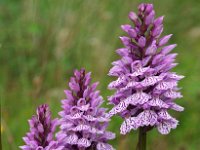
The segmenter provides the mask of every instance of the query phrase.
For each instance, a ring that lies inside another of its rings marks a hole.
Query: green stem
[[[139,134],[138,141],[137,150],[146,150],[146,130],[145,129],[141,127],[140,129],[139,127]]]

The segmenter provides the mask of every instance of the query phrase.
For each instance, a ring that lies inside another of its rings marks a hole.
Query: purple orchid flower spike
[[[126,134],[132,130],[140,129],[140,134],[139,149],[145,149],[145,142],[141,143],[140,141],[145,141],[146,132],[155,127],[156,127],[161,134],[168,134],[171,129],[175,129],[179,122],[169,114],[167,110],[172,109],[176,111],[182,111],[185,109],[174,102],[175,99],[183,97],[182,96],[177,85],[178,81],[184,77],[175,73],[170,71],[173,68],[178,64],[174,62],[177,54],[173,53],[169,54],[176,46],[176,44],[168,45],[167,44],[172,35],[169,35],[161,37],[163,29],[163,17],[155,18],[155,12],[152,4],[147,4],[141,3],[138,8],[138,13],[130,12],[129,15],[129,19],[133,22],[134,26],[128,25],[122,25],[121,27],[128,35],[120,38],[125,47],[117,50],[117,52],[121,57],[121,59],[113,62],[113,66],[109,72],[109,76],[116,76],[117,80],[110,83],[108,87],[116,90],[115,94],[109,97],[109,100],[114,106],[109,113],[110,117],[117,114],[125,119],[120,128],[121,134]]]
[[[45,105],[40,105],[37,109],[37,115],[32,117],[29,121],[28,120],[30,126],[30,130],[23,139],[26,144],[26,145],[19,147],[23,150],[63,150],[64,148],[64,146],[60,145],[59,142],[54,140],[53,138],[55,129],[58,124],[58,119],[51,120],[51,113],[49,109],[48,105],[44,104]]]
[[[103,98],[99,94],[100,92],[96,90],[98,83],[90,84],[91,80],[91,73],[86,73],[84,69],[79,70],[81,71],[75,70],[74,75],[70,80],[69,85],[70,90],[66,90],[64,91],[66,95],[66,99],[62,100],[62,106],[63,110],[59,114],[61,117],[60,123],[61,123],[60,129],[61,131],[57,134],[57,138],[61,141],[67,150],[87,150],[91,149],[100,150],[113,150],[113,147],[107,143],[107,141],[115,138],[115,134],[106,130],[109,120],[106,116],[106,109],[100,107],[103,102]]]

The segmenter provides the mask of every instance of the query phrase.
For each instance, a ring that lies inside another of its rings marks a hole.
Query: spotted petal
[[[76,131],[80,131],[89,130],[90,128],[90,126],[82,124],[80,124],[78,125],[71,130]]]
[[[126,119],[122,124],[120,128],[120,133],[124,135],[131,131],[131,125],[129,124],[128,123]]]
[[[120,89],[121,93],[123,91],[129,90],[127,89],[137,88],[141,88],[142,86],[140,82],[132,81],[130,81],[126,86]]]
[[[84,118],[89,121],[96,121],[96,118],[91,115],[85,115]]]
[[[180,92],[178,92],[171,90],[169,90],[165,92],[164,95],[165,97],[174,99],[179,98],[183,97],[182,96]]]
[[[175,110],[176,111],[183,111],[185,109],[183,107],[177,104],[172,102],[172,103],[169,104],[171,109]]]
[[[165,110],[162,110],[158,112],[158,116],[163,119],[168,120],[172,118],[169,113]]]
[[[133,105],[142,104],[146,103],[151,97],[151,96],[143,92],[138,92],[130,96],[126,99],[125,98],[125,102]]]
[[[108,122],[110,119],[103,117],[98,117],[96,118],[91,115],[85,115],[84,118],[89,121],[95,121],[104,122]]]
[[[168,134],[169,133],[171,129],[175,129],[177,127],[178,123],[179,122],[175,119],[170,119],[172,120],[164,120],[164,121],[159,123],[157,127],[158,131],[162,134]]]
[[[158,98],[154,98],[147,103],[151,106],[156,106],[162,108],[168,108],[169,106],[164,102],[160,99]]]
[[[71,134],[73,135],[69,135],[68,138],[67,136],[65,140],[67,141],[65,142],[72,145],[77,144],[78,138],[79,137],[75,134]]]
[[[119,104],[112,108],[110,112],[109,111],[109,115],[111,115],[111,116],[120,112],[121,112],[127,108],[129,104],[125,101],[121,101]]]
[[[122,76],[120,77],[115,81],[111,82],[108,86],[109,89],[114,89],[120,87],[122,85],[124,85],[122,84],[126,82],[126,77],[124,76]]]
[[[149,68],[150,67],[145,67],[143,68],[141,67],[136,70],[136,71],[129,75],[129,76],[134,77],[138,77],[136,76],[143,75]]]
[[[148,77],[144,79],[141,83],[142,85],[146,87],[146,86],[150,86],[155,84],[163,79],[163,76],[150,76],[152,77]]]
[[[156,89],[161,90],[166,90],[171,89],[176,86],[177,86],[177,82],[168,82],[162,81],[164,82],[160,82],[156,87]]]
[[[73,115],[66,115],[65,118],[70,119],[80,119],[82,117],[82,113],[77,113]]]
[[[110,145],[106,143],[100,142],[97,144],[97,150],[114,150],[114,148]]]
[[[184,78],[184,76],[180,75],[175,74],[177,73],[168,73],[167,77],[172,78],[170,79],[180,80]]]
[[[91,143],[88,139],[84,138],[82,138],[78,140],[78,146],[81,147],[88,147],[92,144]]]
[[[83,111],[87,111],[89,109],[90,105],[91,104],[88,104],[84,105],[79,107],[78,106],[79,110]]]
[[[121,134],[125,134],[131,131],[131,129],[136,130],[141,124],[141,122],[139,118],[135,117],[128,117],[130,118],[126,118],[124,122],[122,124],[120,128],[120,132]]]
[[[150,110],[145,110],[136,117],[139,119],[140,119],[142,127],[143,126],[147,126],[151,125],[152,126],[156,124],[157,120],[157,115],[154,111]]]

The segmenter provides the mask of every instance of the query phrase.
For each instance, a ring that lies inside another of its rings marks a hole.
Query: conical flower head
[[[126,24],[121,26],[122,30],[126,31],[127,35],[120,38],[125,47],[117,50],[117,52],[121,57],[121,59],[113,62],[113,66],[109,72],[109,76],[116,76],[117,80],[110,83],[108,87],[116,90],[115,94],[109,97],[110,103],[115,105],[109,113],[109,117],[116,114],[120,115],[125,119],[121,126],[121,134],[125,134],[133,129],[134,131],[140,127],[144,127],[147,131],[155,126],[161,134],[168,134],[170,130],[176,128],[178,121],[167,112],[170,108],[177,111],[183,111],[183,107],[176,104],[174,100],[182,97],[177,86],[177,82],[184,77],[173,72],[169,71],[178,64],[174,62],[177,53],[170,53],[176,46],[176,44],[168,45],[167,44],[172,35],[168,35],[161,37],[161,34],[163,30],[163,17],[159,17],[155,19],[155,12],[152,4],[140,4],[138,8],[138,13],[132,12],[129,13],[129,19],[133,22],[134,26]]]
[[[60,127],[61,131],[57,135],[58,139],[64,143],[66,149],[73,150],[95,149],[100,150],[111,150],[113,149],[111,145],[107,144],[108,140],[115,138],[115,134],[106,130],[109,120],[106,116],[106,109],[100,107],[103,102],[103,98],[99,95],[99,91],[95,89],[99,83],[90,84],[91,80],[91,73],[86,73],[84,69],[79,70],[81,71],[75,70],[74,75],[70,80],[69,85],[70,90],[66,90],[64,91],[66,95],[66,99],[62,100],[62,106],[63,110],[58,114],[62,117],[61,120],[61,125]]]
[[[59,144],[58,142],[53,139],[54,133],[55,130],[58,123],[58,121],[57,119],[51,120],[51,113],[49,109],[48,105],[44,104],[42,105],[40,105],[37,109],[37,115],[34,116],[28,121],[30,126],[30,130],[23,139],[26,144],[26,145],[19,147],[23,150],[53,150],[51,149],[58,150],[62,150],[64,147],[60,145]]]

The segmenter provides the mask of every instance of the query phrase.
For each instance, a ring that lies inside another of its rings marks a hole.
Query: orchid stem
[[[139,127],[139,134],[138,141],[137,150],[146,150],[146,134],[147,134],[145,129],[141,127],[140,129]]]

